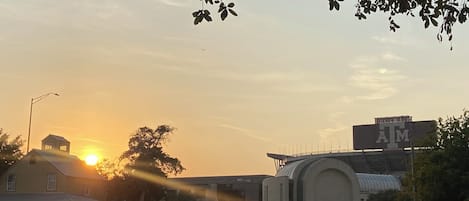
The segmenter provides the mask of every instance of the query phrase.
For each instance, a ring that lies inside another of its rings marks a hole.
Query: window
[[[16,191],[16,176],[14,175],[8,175],[7,178],[7,183],[6,188],[7,186],[6,190],[9,192],[13,192]]]
[[[63,145],[59,147],[60,151],[66,151],[64,152],[68,151],[68,147],[65,145]]]
[[[50,145],[45,145],[44,148],[44,150],[51,150],[52,148],[52,146]]]
[[[47,181],[47,191],[56,191],[57,185],[56,174],[48,174]]]

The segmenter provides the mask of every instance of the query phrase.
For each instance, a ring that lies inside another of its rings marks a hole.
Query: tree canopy
[[[443,36],[447,36],[447,41],[452,41],[453,37],[453,26],[457,23],[464,24],[469,17],[469,3],[465,0],[357,0],[355,17],[356,17],[360,20],[365,20],[370,15],[378,13],[384,13],[388,15],[389,27],[390,31],[395,31],[401,27],[398,24],[395,20],[395,16],[400,15],[415,17],[417,15],[421,20],[425,29],[431,26],[439,27],[439,31],[437,34],[437,41],[443,41]],[[216,7],[221,20],[225,20],[230,14],[234,16],[239,15],[234,11],[235,3],[232,2],[228,3],[218,0],[200,0],[202,4],[202,8],[192,13],[195,26],[203,21],[212,22],[211,12],[205,7]],[[329,10],[340,10],[341,4],[344,0],[327,0],[329,4]]]
[[[400,200],[408,200],[410,194],[412,195],[414,184],[416,189],[416,195],[417,200],[434,201],[446,200],[459,201],[465,201],[469,200],[469,163],[466,162],[469,161],[469,111],[465,110],[461,116],[457,117],[450,117],[445,120],[440,118],[438,122],[438,126],[437,130],[424,144],[426,148],[423,152],[417,155],[414,165],[415,172],[413,180],[409,173],[404,181],[404,190]]]
[[[178,175],[185,169],[177,158],[171,156],[163,150],[163,145],[171,134],[174,128],[167,125],[160,125],[155,129],[144,127],[139,128],[135,133],[131,135],[128,144],[128,150],[123,153],[117,161],[104,161],[97,167],[98,171],[109,179],[110,179],[108,200],[117,201],[125,200],[129,201],[136,200],[143,200],[147,201],[160,200],[167,195],[164,187],[155,183],[135,176],[135,173],[142,173],[154,176],[160,178],[165,178],[170,174]]]
[[[397,197],[398,193],[398,191],[396,190],[385,190],[387,191],[382,191],[375,194],[370,194],[367,200],[368,201],[395,201]]]
[[[9,141],[10,135],[2,131],[4,130],[0,128],[0,175],[1,175],[11,166],[23,156],[23,152],[21,150],[23,143],[20,136],[16,137]]]

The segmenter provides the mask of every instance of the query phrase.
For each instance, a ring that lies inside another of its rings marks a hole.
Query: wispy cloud
[[[334,143],[338,144],[337,139],[340,139],[341,133],[344,133],[347,129],[349,127],[342,125],[337,125],[334,127],[330,127],[321,129],[317,131],[319,135],[321,144],[322,143],[325,143],[329,142],[329,144],[334,144],[331,142],[337,141]]]
[[[189,0],[157,0],[160,2],[166,5],[170,6],[181,7],[185,7],[189,5],[191,1]]]
[[[261,136],[256,135],[254,131],[247,129],[232,125],[228,124],[220,124],[219,127],[229,129],[235,131],[240,134],[247,137],[258,140],[266,142],[272,142],[272,140]]]
[[[74,138],[74,140],[89,142],[99,144],[106,144],[102,142],[101,141],[89,138]]]
[[[328,114],[327,116],[328,120],[332,122],[336,122],[347,113],[340,111],[336,111],[338,112],[333,112]]]
[[[405,61],[405,59],[395,54],[388,52],[387,53],[383,53],[381,56],[382,59],[388,61]]]
[[[240,70],[235,65],[228,68],[220,68],[214,63],[208,63],[205,60],[187,56],[187,57],[176,54],[171,54],[170,52],[156,49],[140,48],[131,48],[127,51],[132,54],[144,57],[158,59],[158,61],[154,67],[162,70],[195,76],[206,77],[212,79],[217,79],[229,81],[250,82],[263,85],[263,87],[268,87],[269,90],[280,92],[306,94],[304,93],[327,92],[331,92],[340,90],[343,88],[327,82],[325,77],[316,72],[308,72],[287,70],[281,71],[260,71]]]
[[[286,72],[269,72],[247,73],[230,72],[226,71],[219,71],[214,74],[215,75],[221,78],[235,80],[239,80],[257,82],[275,82],[290,81],[294,81],[302,79],[303,75],[299,74],[300,73]]]
[[[395,84],[400,81],[406,78],[405,76],[401,74],[398,70],[386,67],[382,67],[392,61],[404,61],[405,59],[392,53],[386,53],[379,56],[365,57],[359,58],[350,65],[353,71],[352,75],[349,78],[350,85],[357,88],[364,90],[366,94],[365,95],[347,96],[342,97],[342,101],[348,103],[358,100],[376,100],[385,99],[395,95],[399,91]]]
[[[389,36],[373,36],[372,39],[373,40],[382,44],[393,45],[397,45],[402,46],[409,45],[409,42],[402,40],[404,39],[399,40]]]
[[[304,82],[300,82],[302,83],[292,83],[288,85],[283,85],[274,87],[273,89],[284,92],[291,93],[304,93],[302,94],[321,92],[332,92],[341,90],[341,88],[336,86],[330,85],[319,84]]]

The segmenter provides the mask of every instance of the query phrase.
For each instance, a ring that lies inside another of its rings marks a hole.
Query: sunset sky
[[[354,17],[354,1],[346,0],[340,12],[329,12],[327,0],[274,1],[270,0],[236,0],[238,17],[229,16],[225,23],[216,18],[211,24],[193,25],[191,12],[201,7],[198,0],[21,0],[0,0],[0,127],[13,136],[20,135],[27,138],[30,99],[48,92],[60,93],[59,97],[51,96],[34,105],[31,142],[32,148],[40,148],[40,141],[50,133],[64,136],[71,141],[71,152],[81,157],[93,152],[104,158],[115,158],[126,149],[129,136],[141,126],[155,127],[160,124],[169,124],[177,128],[166,145],[167,150],[171,155],[179,158],[187,169],[181,176],[197,176],[251,174],[275,174],[274,162],[264,155],[269,152],[293,153],[311,151],[325,151],[352,148],[352,125],[373,123],[373,117],[396,115],[412,115],[414,120],[429,120],[463,113],[462,109],[469,108],[469,39],[469,26],[457,24],[454,29],[453,51],[449,50],[450,43],[436,41],[436,27],[425,30],[419,18],[396,18],[402,29],[395,33],[389,32],[387,17],[383,15],[374,16],[363,22]]]

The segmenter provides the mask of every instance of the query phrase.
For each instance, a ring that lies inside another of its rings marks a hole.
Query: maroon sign
[[[353,126],[353,142],[355,150],[372,149],[399,149],[409,147],[411,146],[411,142],[417,143],[424,139],[427,135],[435,131],[436,125],[436,121],[419,121],[417,122],[398,122],[364,125]]]

